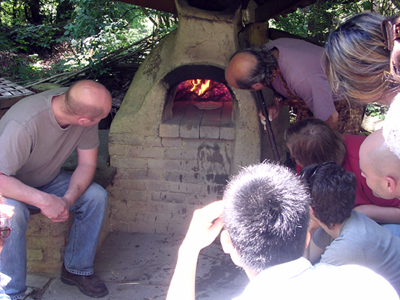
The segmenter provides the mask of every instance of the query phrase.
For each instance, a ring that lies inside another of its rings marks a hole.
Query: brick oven
[[[227,181],[242,166],[260,162],[261,152],[261,132],[255,103],[250,92],[230,88],[225,84],[224,71],[230,57],[239,48],[238,38],[242,17],[240,0],[232,0],[226,9],[212,11],[193,7],[185,0],[176,0],[179,17],[178,29],[164,38],[148,56],[136,74],[110,129],[109,140],[110,164],[118,170],[112,185],[109,189],[111,210],[110,219],[110,229],[132,232],[185,233],[193,212],[199,207],[220,198]],[[206,88],[207,97],[198,94],[197,90],[206,83],[210,85]]]

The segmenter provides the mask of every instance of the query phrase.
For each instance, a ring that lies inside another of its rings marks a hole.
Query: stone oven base
[[[133,232],[176,233],[182,233],[186,230],[194,210],[204,205],[221,198],[224,187],[229,178],[231,171],[233,141],[224,140],[168,138],[146,138],[134,140],[130,139],[130,144],[120,144],[127,141],[128,136],[120,135],[112,135],[109,140],[110,146],[111,164],[119,169],[109,190],[112,199],[111,222],[111,229]]]

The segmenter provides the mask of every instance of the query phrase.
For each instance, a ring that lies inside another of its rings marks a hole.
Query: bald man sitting
[[[360,167],[362,176],[366,178],[366,183],[372,190],[375,196],[385,199],[389,201],[394,198],[400,198],[400,160],[398,156],[391,151],[382,133],[382,129],[381,129],[374,132],[367,137],[361,145],[359,154],[360,160]],[[365,209],[367,209],[377,217],[373,219],[379,221],[379,214],[385,219],[394,223],[381,225],[386,227],[395,235],[400,236],[400,211],[399,207],[377,207],[374,205],[366,205]]]
[[[321,59],[324,48],[299,39],[281,38],[270,42],[259,48],[244,49],[235,53],[231,59],[225,71],[225,77],[228,84],[236,88],[251,90],[260,90],[265,87],[271,88],[274,92],[273,104],[268,109],[269,120],[273,120],[278,116],[283,104],[297,109],[297,120],[313,116],[325,121],[333,128],[347,134],[359,134],[362,118],[362,106],[353,105],[350,109],[347,101],[336,98],[333,94],[321,64]]]
[[[67,220],[71,210],[76,214],[70,233],[69,243],[66,248],[61,278],[64,283],[77,286],[82,293],[91,297],[103,297],[109,293],[105,284],[93,275],[93,264],[97,245],[107,205],[107,192],[100,186],[92,182],[96,168],[99,141],[98,134],[98,122],[109,114],[112,102],[110,93],[104,86],[94,81],[85,80],[74,83],[70,88],[55,89],[25,98],[13,106],[0,120],[0,147],[2,151],[0,158],[0,192],[6,199],[6,204],[15,207],[15,214],[11,221],[12,234],[8,238],[0,257],[0,271],[11,278],[4,291],[13,299],[24,299],[26,288],[26,266],[27,258],[25,234],[29,217],[29,209],[36,209],[53,222],[63,222]],[[78,155],[78,166],[71,175],[61,170],[62,165],[75,148]]]

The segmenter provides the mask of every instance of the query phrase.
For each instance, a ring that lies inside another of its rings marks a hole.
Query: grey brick
[[[196,159],[198,154],[197,150],[191,149],[185,150],[187,149],[167,149],[165,155],[166,158],[171,159],[190,160]]]
[[[165,147],[181,147],[182,145],[182,139],[180,138],[164,138],[164,136],[161,140],[162,146]]]
[[[148,164],[148,163],[147,159],[135,157],[125,156],[113,156],[110,158],[110,162],[111,166],[118,168],[122,168],[141,169],[146,169]]]
[[[184,170],[185,168],[184,164],[182,161],[178,160],[163,160],[149,159],[148,161],[148,165],[150,169],[163,170]]]
[[[129,152],[128,150],[128,155],[135,157],[152,158],[163,158],[164,156],[164,149],[161,147],[130,147]]]
[[[168,202],[177,203],[184,203],[186,198],[186,196],[180,193],[159,192],[158,192],[153,192],[151,195],[151,199],[154,201]]]

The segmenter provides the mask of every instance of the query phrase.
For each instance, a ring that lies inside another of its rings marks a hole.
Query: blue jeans
[[[64,262],[66,269],[72,273],[80,275],[89,275],[93,274],[93,264],[97,246],[106,210],[108,199],[107,192],[98,184],[92,183],[70,208],[75,214],[75,218],[70,231],[69,243],[66,248]],[[0,256],[0,272],[5,274],[12,278],[8,285],[5,288],[6,294],[10,295],[11,299],[22,299],[23,295],[26,290],[26,273],[27,263],[26,240],[25,235],[27,228],[27,224],[29,217],[29,209],[36,208],[12,199],[6,199],[6,204],[10,205],[15,207],[14,214],[10,221],[12,231],[9,237],[5,240],[5,244],[2,252]],[[64,195],[68,188],[71,175],[62,170],[55,179],[49,183],[37,189],[60,197]]]

